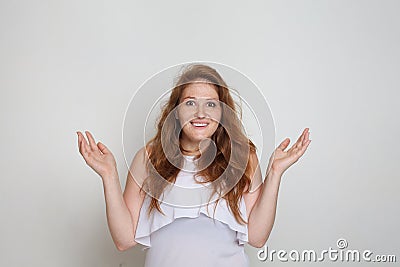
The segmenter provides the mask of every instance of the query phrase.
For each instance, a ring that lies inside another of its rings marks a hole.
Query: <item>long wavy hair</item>
[[[168,183],[175,183],[177,176],[181,169],[176,166],[183,166],[184,159],[180,150],[180,144],[181,128],[179,120],[171,119],[171,114],[180,103],[180,99],[184,89],[191,83],[200,81],[212,84],[218,94],[220,100],[230,111],[223,109],[221,119],[216,130],[210,138],[215,143],[216,153],[211,163],[198,162],[199,166],[207,166],[196,173],[196,176],[200,176],[205,183],[212,181],[213,193],[222,193],[226,187],[230,190],[221,196],[226,200],[228,206],[237,221],[241,224],[247,223],[239,209],[239,202],[244,193],[250,191],[251,177],[250,154],[256,151],[255,144],[245,135],[241,120],[241,109],[234,101],[226,83],[215,69],[209,66],[201,64],[193,64],[186,67],[178,78],[172,90],[168,101],[163,105],[161,114],[157,121],[157,134],[145,145],[149,160],[147,165],[149,176],[145,179],[141,189],[150,192],[151,198],[148,215],[155,209],[164,214],[161,209],[159,200]],[[250,153],[236,153],[239,151],[247,151]],[[161,140],[168,136],[168,142]],[[168,151],[168,159],[164,151]],[[212,153],[206,150],[202,153]],[[219,197],[216,204],[220,201]]]

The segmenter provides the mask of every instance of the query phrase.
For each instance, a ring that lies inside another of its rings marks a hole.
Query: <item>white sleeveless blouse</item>
[[[229,209],[225,199],[220,199],[214,213],[215,202],[208,205],[203,205],[195,207],[180,207],[161,202],[160,206],[165,216],[155,209],[148,217],[147,212],[151,199],[147,194],[141,208],[134,241],[144,246],[143,250],[147,250],[145,267],[181,267],[185,266],[198,267],[210,266],[227,267],[249,267],[249,261],[244,249],[244,244],[248,242],[248,232],[247,225],[238,223]],[[175,185],[188,188],[206,186],[195,182],[193,172],[187,170],[193,167],[193,157],[185,156],[186,161],[183,169],[178,174]],[[242,217],[247,221],[247,214],[244,200],[242,197],[239,207]]]

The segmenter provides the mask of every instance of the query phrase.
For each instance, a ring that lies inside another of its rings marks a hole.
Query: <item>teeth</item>
[[[206,123],[193,123],[191,124],[197,127],[203,127],[209,125]]]

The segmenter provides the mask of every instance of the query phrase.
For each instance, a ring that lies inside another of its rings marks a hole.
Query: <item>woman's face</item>
[[[220,103],[218,94],[214,85],[200,82],[196,82],[190,84],[184,89],[180,98],[180,103],[177,110],[177,115],[182,127],[182,132],[181,139],[183,147],[190,148],[198,147],[199,143],[203,140],[211,137],[218,127],[222,112],[222,108]]]

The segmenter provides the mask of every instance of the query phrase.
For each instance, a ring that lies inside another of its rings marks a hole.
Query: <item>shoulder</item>
[[[142,184],[143,180],[147,178],[148,174],[147,167],[149,156],[147,146],[144,146],[138,150],[134,156],[130,166],[129,170],[131,174],[136,181],[137,183]]]

